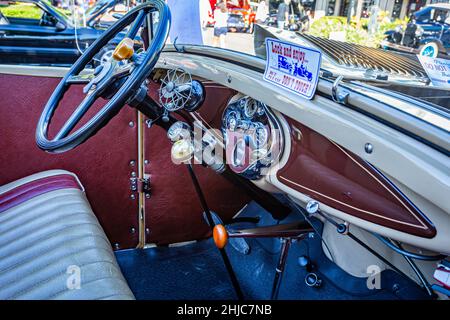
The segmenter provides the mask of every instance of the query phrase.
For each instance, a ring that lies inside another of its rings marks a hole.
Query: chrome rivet
[[[148,160],[144,160],[144,164],[147,165],[149,164],[149,161]]]
[[[134,160],[132,160],[129,162],[130,166],[134,167],[136,163]]]
[[[228,83],[231,83],[232,81],[232,79],[230,75],[228,75],[227,78]]]
[[[131,194],[130,197],[132,200],[136,199],[136,196],[133,194]]]
[[[366,143],[364,149],[365,147],[365,152],[369,154],[371,154],[373,151],[373,145],[370,143]]]
[[[148,200],[150,198],[150,194],[148,193],[146,193],[145,196]]]
[[[135,234],[136,230],[133,226],[130,230],[131,235],[132,234]]]
[[[136,172],[132,172],[131,175],[132,177],[136,177]]]
[[[306,211],[311,215],[316,213],[319,209],[319,203],[316,201],[312,200],[308,202],[306,206]]]
[[[128,127],[134,127],[134,122],[132,121],[130,121],[128,125],[130,126]]]
[[[146,228],[145,230],[146,234],[149,234],[150,232],[149,228]]]
[[[117,250],[121,249],[120,248],[120,247],[119,243],[115,243],[114,245],[114,249]]]

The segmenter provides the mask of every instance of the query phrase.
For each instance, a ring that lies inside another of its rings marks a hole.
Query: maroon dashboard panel
[[[292,147],[287,164],[277,172],[277,177],[280,182],[297,191],[307,195],[329,206],[359,218],[393,229],[423,237],[430,238],[435,237],[436,231],[432,224],[417,207],[416,207],[386,178],[369,164],[360,158],[295,120],[287,119],[291,129],[291,139]]]
[[[85,187],[90,204],[111,242],[118,244],[121,249],[135,247],[138,242],[138,234],[130,232],[134,228],[138,231],[137,210],[137,200],[130,199],[130,174],[133,169],[129,162],[137,158],[136,125],[130,126],[130,121],[136,122],[136,111],[128,107],[124,107],[121,112],[94,136],[77,148],[62,154],[48,154],[37,147],[35,141],[36,124],[44,106],[60,79],[40,77],[8,75],[0,74],[0,90],[1,94],[0,109],[0,126],[1,130],[0,147],[0,185],[4,184],[37,172],[52,169],[64,169],[75,173]],[[56,112],[55,119],[52,123],[54,129],[64,121],[82,97],[81,87],[76,86],[70,89],[65,96],[60,110]]]
[[[203,81],[203,84],[205,88],[206,94],[204,105],[194,113],[203,123],[207,123],[207,127],[216,129],[220,130],[221,129],[223,113],[228,104],[230,100],[237,92],[234,90],[211,82]]]

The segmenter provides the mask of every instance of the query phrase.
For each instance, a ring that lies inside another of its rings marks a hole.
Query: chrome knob
[[[319,203],[317,201],[311,200],[306,205],[306,210],[311,216],[319,211]]]

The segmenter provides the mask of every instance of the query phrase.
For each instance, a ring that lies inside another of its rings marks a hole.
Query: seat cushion
[[[0,187],[0,299],[135,299],[116,262],[111,245],[94,214],[86,198],[82,185],[74,174],[60,170],[52,170],[30,176]]]

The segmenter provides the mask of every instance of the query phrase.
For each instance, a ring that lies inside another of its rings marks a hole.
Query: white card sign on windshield
[[[290,91],[300,95],[310,100],[314,95],[318,82],[321,60],[321,52],[312,48],[308,48],[291,43],[281,41],[274,39],[266,39],[267,58],[264,79],[269,82],[273,83]]]
[[[428,56],[418,55],[418,59],[420,60],[422,66],[426,72],[433,86],[445,88],[450,88],[450,60],[446,59],[429,57]]]

